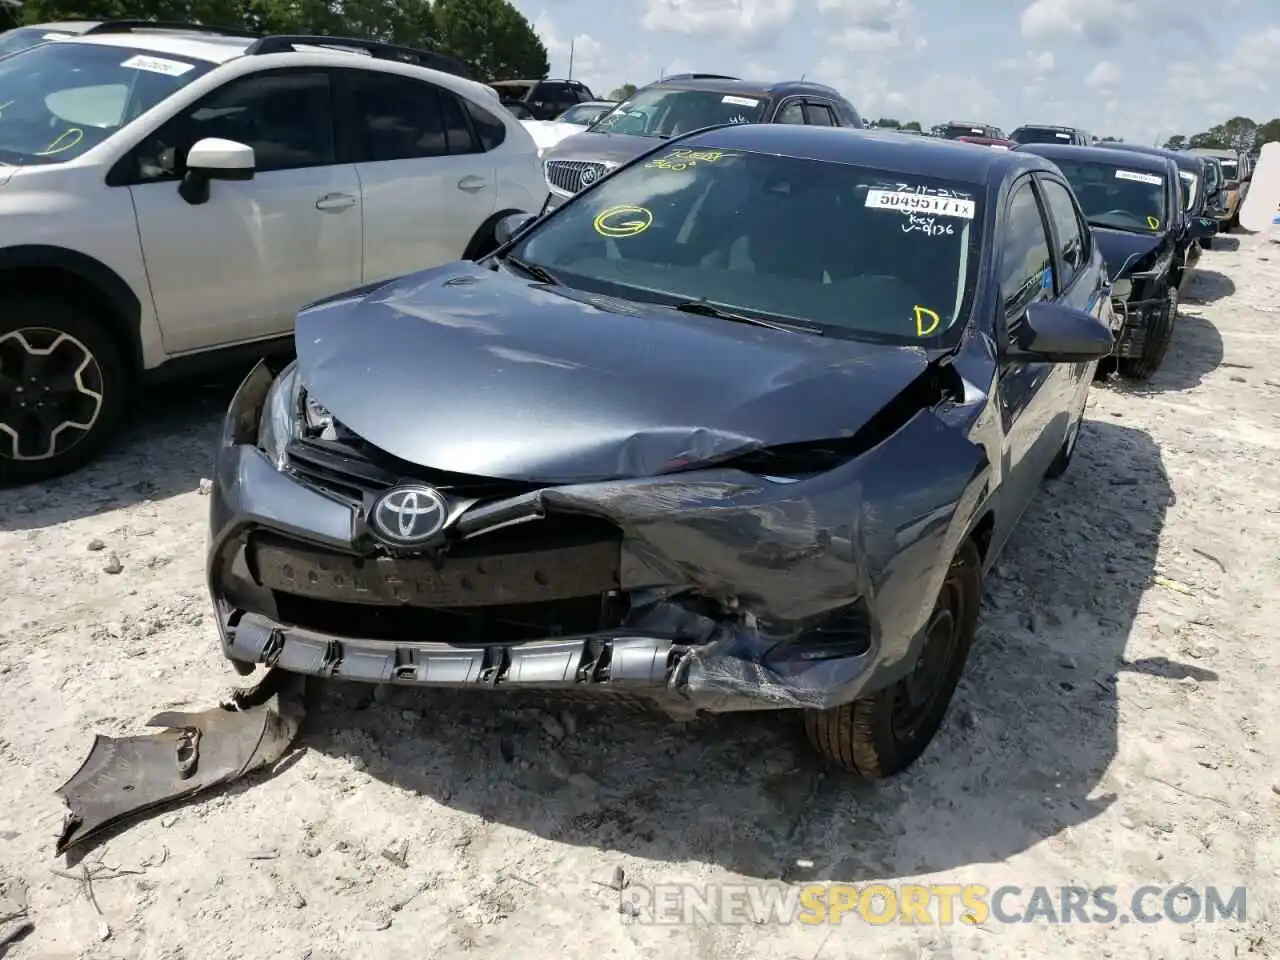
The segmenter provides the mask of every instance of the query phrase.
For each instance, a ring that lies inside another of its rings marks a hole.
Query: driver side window
[[[325,71],[282,70],[261,73],[233,80],[171,120],[140,144],[136,152],[135,183],[144,183],[179,178],[185,174],[185,156],[193,144],[207,137],[229,139],[255,148],[256,172],[260,173],[333,164],[337,160],[329,76]]]
[[[1012,325],[1031,304],[1054,295],[1051,251],[1046,225],[1030,181],[1025,179],[1014,191],[1009,202],[1001,246],[1000,279],[1006,320]]]

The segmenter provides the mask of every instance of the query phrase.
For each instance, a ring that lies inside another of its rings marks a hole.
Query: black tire
[[[99,455],[117,431],[126,406],[130,384],[128,372],[116,343],[106,329],[82,308],[51,295],[18,295],[0,299],[0,488],[45,481],[75,471]],[[42,359],[36,351],[49,351]]]
[[[883,779],[902,772],[919,758],[940,729],[966,663],[976,627],[982,591],[981,557],[975,543],[968,539],[953,559],[926,629],[927,640],[913,671],[904,679],[870,697],[824,711],[806,711],[805,732],[816,750],[847,771],[869,779]],[[921,671],[933,670],[933,677],[918,677]],[[924,702],[911,703],[913,694]],[[924,682],[924,689],[916,690],[914,685]]]
[[[1207,250],[1212,248],[1212,238],[1208,237],[1204,237],[1199,241],[1202,249]]]
[[[1119,361],[1119,373],[1127,379],[1146,380],[1161,366],[1171,341],[1175,325],[1179,300],[1179,288],[1170,282],[1165,291],[1165,303],[1160,310],[1152,315],[1149,325],[1142,330],[1141,354],[1136,357],[1124,358]]]

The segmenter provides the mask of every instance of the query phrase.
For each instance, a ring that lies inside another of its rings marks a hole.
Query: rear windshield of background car
[[[1149,171],[1089,161],[1057,159],[1055,163],[1067,178],[1087,219],[1092,225],[1131,232],[1153,233],[1165,228],[1168,217],[1165,178]]]
[[[532,86],[532,83],[504,83],[498,84],[491,85],[499,94],[502,99],[521,99],[527,96]]]
[[[652,137],[671,137],[706,127],[731,123],[743,124],[761,122],[767,117],[769,98],[747,94],[730,94],[714,91],[663,88],[659,87],[640,91],[598,121],[594,131]]]
[[[670,304],[703,299],[730,311],[821,326],[827,335],[896,343],[920,343],[943,334],[966,313],[981,244],[983,201],[979,186],[870,168],[746,152],[675,148],[617,173],[558,210],[512,249],[511,256],[543,267],[569,285],[624,298]]]
[[[990,131],[981,124],[951,124],[942,128],[941,135],[948,139],[955,139],[964,136],[990,137]]]
[[[43,43],[0,60],[0,162],[27,164],[55,164],[74,159],[111,136],[116,130],[213,68],[213,63],[112,45],[108,46],[75,41]]]
[[[1234,160],[1224,159],[1221,158],[1219,162],[1225,179],[1229,181],[1237,180],[1239,173],[1238,162]]]
[[[0,33],[0,57],[44,42],[68,38],[75,35],[71,33],[35,27],[22,27]]]
[[[1009,138],[1020,144],[1055,143],[1071,144],[1073,138],[1071,131],[1051,128],[1037,127],[1023,127],[1013,132]]]

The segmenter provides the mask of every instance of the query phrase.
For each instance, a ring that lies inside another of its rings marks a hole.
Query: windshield
[[[990,137],[988,128],[978,124],[950,124],[941,128],[941,136],[948,139],[957,139],[964,136]]]
[[[667,138],[705,127],[727,123],[757,123],[765,119],[768,99],[707,91],[665,88],[654,88],[641,91],[612,110],[593,127],[593,131],[652,137]]]
[[[1057,159],[1055,163],[1067,178],[1089,223],[1096,226],[1133,232],[1152,233],[1162,229],[1168,221],[1165,178],[1151,172],[1120,168],[1100,162]]]
[[[1234,160],[1224,159],[1219,161],[1224,177],[1227,181],[1233,181],[1238,180],[1239,173],[1238,162]]]
[[[570,108],[558,117],[558,121],[583,126],[588,126],[613,109],[613,104],[581,104]]]
[[[116,130],[213,67],[211,63],[160,57],[135,49],[75,42],[42,44],[0,60],[0,163],[54,164],[72,160],[109,138]]]
[[[62,39],[76,35],[65,31],[49,30],[38,27],[23,27],[13,29],[0,33],[0,56],[4,56],[49,40]]]
[[[1071,143],[1072,135],[1070,131],[1051,128],[1023,127],[1013,132],[1010,138],[1020,144],[1055,143]]]
[[[675,149],[616,173],[557,210],[508,251],[512,258],[543,268],[564,285],[628,299],[670,304],[700,299],[737,313],[818,326],[829,335],[896,343],[917,343],[943,334],[966,312],[981,242],[982,200],[970,184],[848,165],[752,153]]]

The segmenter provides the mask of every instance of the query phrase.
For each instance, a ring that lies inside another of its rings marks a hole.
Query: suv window
[[[0,61],[0,162],[29,165],[61,163],[73,159],[106,140],[125,124],[211,69],[215,64],[173,56],[160,57],[133,48],[72,42],[53,42],[27,48]]]
[[[184,175],[186,153],[194,143],[209,136],[232,140],[251,146],[255,150],[256,172],[262,173],[324,165],[335,163],[335,140],[329,76],[325,71],[286,69],[260,73],[232,80],[174,118],[139,145],[135,172],[139,183]]]
[[[806,123],[804,112],[804,104],[798,101],[789,104],[779,113],[775,121],[777,123],[802,125]]]
[[[462,104],[470,119],[484,151],[492,150],[504,143],[507,132],[505,124],[499,117],[469,100],[463,100]]]
[[[1066,289],[1071,283],[1076,273],[1084,266],[1087,247],[1070,191],[1057,181],[1042,179],[1041,184],[1045,200],[1061,246],[1064,275],[1060,280],[1061,289]]]
[[[358,71],[343,71],[347,97],[343,116],[352,122],[355,135],[357,162],[377,162],[443,156],[450,152],[441,100],[434,85],[397,75]]]
[[[1000,280],[1006,315],[1010,319],[1016,318],[1031,304],[1053,292],[1050,246],[1042,214],[1029,180],[1024,180],[1015,190],[1009,202],[1001,252]]]

